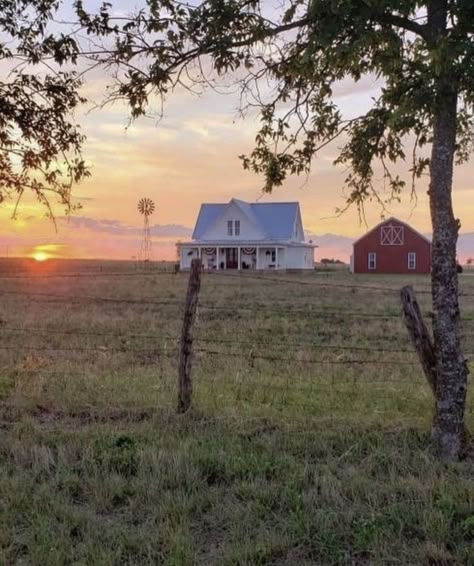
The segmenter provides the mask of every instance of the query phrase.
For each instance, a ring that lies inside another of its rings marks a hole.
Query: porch
[[[204,269],[209,270],[247,270],[280,269],[284,268],[285,247],[276,245],[274,246],[265,245],[241,246],[227,246],[182,245],[180,251],[180,263],[182,269],[189,269],[193,258],[200,258]]]

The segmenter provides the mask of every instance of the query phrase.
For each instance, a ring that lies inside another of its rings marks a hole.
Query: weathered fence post
[[[404,320],[409,335],[421,362],[426,377],[433,394],[436,399],[436,384],[437,380],[436,367],[436,357],[433,342],[424,321],[412,286],[404,286],[400,292]]]
[[[189,279],[184,312],[183,323],[180,345],[179,360],[179,378],[178,413],[185,413],[189,408],[191,404],[192,392],[192,385],[191,372],[192,360],[193,328],[200,288],[201,280],[201,259],[193,259],[191,263],[191,270]]]

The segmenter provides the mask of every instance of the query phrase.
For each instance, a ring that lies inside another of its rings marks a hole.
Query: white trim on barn
[[[228,204],[202,204],[193,234],[193,241],[177,243],[181,270],[189,269],[193,258],[201,258],[204,269],[217,271],[231,269],[244,270],[314,269],[314,244],[304,242],[304,232],[298,203],[246,203],[233,198]],[[228,229],[231,221],[234,230]],[[240,228],[235,230],[236,224]]]
[[[407,259],[407,268],[410,270],[415,270],[416,268],[416,252],[408,252]]]
[[[431,240],[416,230],[408,224],[394,217],[389,218],[379,223],[374,227],[354,241],[352,245],[356,245],[360,241],[367,237],[367,236],[383,226],[384,225],[390,222],[393,222],[395,226],[400,226],[404,228],[408,228],[410,230],[414,232],[426,241],[431,244]],[[403,245],[403,240],[401,244],[397,243],[396,245]],[[386,245],[381,241],[381,245]],[[403,239],[403,233],[402,235],[402,241]],[[388,244],[391,245],[395,244]]]

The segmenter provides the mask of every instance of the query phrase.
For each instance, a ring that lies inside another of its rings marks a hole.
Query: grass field
[[[164,263],[140,273],[132,263],[80,262],[2,262],[0,266],[0,564],[77,565],[161,564],[172,565],[428,564],[436,565],[474,564],[474,466],[472,452],[462,464],[448,466],[437,463],[428,451],[432,400],[400,319],[398,289],[408,281],[415,285],[425,314],[430,317],[429,278],[352,276],[342,270],[304,274],[204,274],[195,334],[193,409],[183,417],[176,414],[177,350],[188,275],[163,273]],[[461,275],[464,344],[466,352],[474,356],[474,275]],[[468,426],[474,429],[472,390],[468,400]]]

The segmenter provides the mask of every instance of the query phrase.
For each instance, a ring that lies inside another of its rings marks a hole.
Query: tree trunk
[[[444,461],[457,461],[463,457],[466,437],[464,419],[468,369],[462,351],[460,331],[460,315],[458,297],[458,278],[456,264],[456,248],[459,226],[459,221],[454,218],[451,196],[456,135],[457,111],[457,92],[452,82],[445,78],[438,81],[436,108],[434,112],[433,137],[430,171],[430,207],[433,231],[432,254],[432,288],[434,344],[436,356],[436,406],[432,432],[432,440],[436,454]]]

